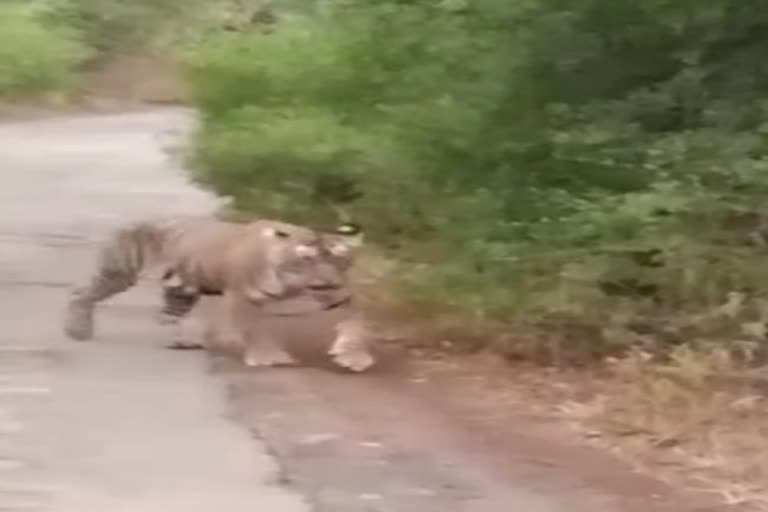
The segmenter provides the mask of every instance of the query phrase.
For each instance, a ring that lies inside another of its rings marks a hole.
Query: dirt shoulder
[[[321,511],[338,512],[364,510],[409,512],[450,511],[489,512],[515,510],[538,511],[561,510],[650,512],[721,511],[715,500],[676,491],[669,485],[640,472],[570,428],[557,414],[551,390],[536,384],[536,378],[517,371],[492,356],[450,356],[443,354],[413,353],[392,345],[385,348],[385,364],[370,375],[353,376],[306,368],[248,372],[227,359],[215,358],[214,370],[229,381],[235,414],[271,446],[284,468],[284,480],[302,490]]]

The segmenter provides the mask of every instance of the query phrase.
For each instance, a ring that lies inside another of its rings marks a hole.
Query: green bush
[[[270,35],[247,32],[216,34],[189,49],[185,57],[189,79],[203,122],[192,151],[198,180],[233,198],[242,209],[300,220],[326,220],[342,211],[369,225],[374,241],[396,250],[402,265],[398,277],[411,301],[454,308],[479,321],[522,321],[562,314],[596,325],[629,301],[636,316],[715,307],[733,290],[760,291],[756,284],[768,278],[759,250],[745,242],[764,212],[768,180],[766,150],[768,65],[762,55],[768,47],[768,17],[755,1],[697,3],[590,0],[571,7],[555,0],[454,2],[340,1],[328,1],[304,17],[284,22]]]
[[[89,54],[87,47],[82,43],[77,33],[65,27],[46,23],[42,18],[41,11],[37,8],[15,3],[0,5],[0,96],[24,96],[68,89],[72,85],[77,67]]]

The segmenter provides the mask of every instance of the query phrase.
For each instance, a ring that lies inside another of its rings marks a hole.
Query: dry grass
[[[563,403],[560,408],[563,415],[596,442],[607,446],[640,469],[657,475],[670,482],[708,493],[716,493],[726,504],[742,506],[744,510],[768,511],[768,398],[760,389],[762,372],[749,367],[749,346],[736,352],[718,347],[707,349],[694,349],[686,345],[673,350],[669,362],[662,364],[653,361],[649,354],[638,350],[622,359],[611,361],[611,375],[604,383],[604,390],[588,401]]]

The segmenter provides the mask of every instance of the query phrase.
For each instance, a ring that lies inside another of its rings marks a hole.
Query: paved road
[[[279,469],[260,441],[252,439],[247,431],[229,419],[222,384],[208,373],[203,355],[160,350],[160,333],[149,318],[149,307],[154,301],[146,290],[137,289],[108,305],[99,342],[78,344],[62,338],[59,325],[66,288],[87,273],[94,241],[118,222],[157,211],[204,212],[214,207],[214,200],[185,182],[181,174],[170,169],[163,148],[185,126],[183,112],[162,110],[146,113],[0,124],[0,384],[0,512],[44,511],[61,512],[189,512],[238,511],[293,512],[308,510],[301,497],[279,486]]]

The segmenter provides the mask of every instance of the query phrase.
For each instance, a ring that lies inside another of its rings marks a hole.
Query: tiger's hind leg
[[[75,289],[72,293],[68,303],[64,328],[65,333],[74,340],[83,341],[91,339],[94,333],[94,311],[97,304],[113,296],[126,290],[136,283],[136,274],[126,271],[119,271],[106,268],[101,268],[88,285]]]
[[[204,349],[203,336],[199,333],[199,329],[191,329],[189,314],[200,301],[200,293],[196,288],[166,279],[163,289],[163,306],[158,320],[160,324],[171,327],[171,340],[165,347],[175,350],[199,350]]]

